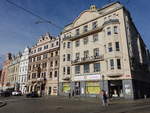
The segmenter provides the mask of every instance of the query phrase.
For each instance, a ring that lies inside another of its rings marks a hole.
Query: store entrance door
[[[113,98],[114,97],[123,97],[123,93],[122,80],[111,80],[108,82],[109,88],[109,97]]]
[[[80,82],[75,82],[75,95],[80,95],[81,91],[80,84]]]

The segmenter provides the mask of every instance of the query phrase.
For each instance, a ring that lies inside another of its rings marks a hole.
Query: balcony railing
[[[99,61],[103,61],[104,59],[104,55],[102,55],[98,56],[85,57],[78,59],[76,59],[71,62],[73,66],[74,65],[80,65],[81,64],[94,62]]]
[[[102,30],[103,28],[103,26],[99,26],[101,27],[97,27],[93,29],[86,31],[88,32],[83,32],[77,35],[75,35],[71,37],[67,38],[70,39],[72,41],[80,38],[88,36],[88,35],[96,33]]]

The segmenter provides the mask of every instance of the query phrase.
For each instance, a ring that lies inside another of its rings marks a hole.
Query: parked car
[[[39,97],[38,93],[36,92],[32,92],[27,94],[26,95],[27,98],[32,97],[30,98],[34,97],[32,98],[36,97]]]
[[[14,96],[21,96],[22,94],[22,92],[20,91],[13,91],[12,94]]]
[[[5,91],[1,91],[0,96],[5,97],[11,96],[11,92],[7,90]]]

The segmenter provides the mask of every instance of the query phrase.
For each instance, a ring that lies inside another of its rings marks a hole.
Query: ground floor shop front
[[[130,99],[143,98],[145,94],[146,95],[149,96],[150,91],[147,90],[150,90],[150,84],[143,82],[135,80],[129,79],[125,79],[127,80],[108,80],[90,81],[80,81],[64,82],[59,84],[59,94],[62,95],[66,95],[66,96],[70,94],[72,96],[86,96],[93,97],[100,96],[101,90],[105,90],[109,98],[121,98]]]

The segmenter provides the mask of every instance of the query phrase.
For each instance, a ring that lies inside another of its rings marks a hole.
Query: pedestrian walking
[[[104,106],[108,106],[108,98],[106,93],[105,90],[102,90],[100,94],[101,95],[102,105]]]

